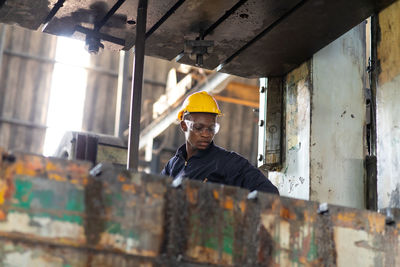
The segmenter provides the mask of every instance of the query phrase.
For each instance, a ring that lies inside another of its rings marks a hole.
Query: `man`
[[[173,177],[185,177],[206,182],[211,182],[218,183],[246,188],[251,191],[255,190],[279,194],[277,189],[264,175],[247,160],[235,152],[230,152],[214,144],[213,139],[218,132],[219,128],[216,117],[222,114],[215,99],[206,92],[202,91],[193,94],[187,97],[178,115],[180,122],[180,126],[185,135],[186,142],[177,151],[175,156],[171,158],[161,173],[161,174]]]

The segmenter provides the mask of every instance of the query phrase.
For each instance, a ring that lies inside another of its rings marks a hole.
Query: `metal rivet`
[[[262,161],[263,159],[263,155],[261,154],[259,154],[258,161]]]
[[[263,85],[260,90],[260,93],[264,93],[266,89]]]
[[[264,120],[260,120],[259,122],[259,126],[262,127],[264,126]]]

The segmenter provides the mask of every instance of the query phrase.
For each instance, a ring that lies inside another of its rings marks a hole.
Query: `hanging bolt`
[[[266,89],[265,86],[262,86],[260,90],[260,93],[264,93]]]
[[[264,120],[260,120],[259,122],[259,126],[262,127],[264,126]]]
[[[261,154],[259,154],[258,161],[262,161],[263,159],[263,155]]]

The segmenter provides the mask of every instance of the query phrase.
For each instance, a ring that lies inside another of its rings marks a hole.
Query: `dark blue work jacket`
[[[234,152],[230,152],[222,148],[217,146],[213,142],[204,150],[200,150],[187,161],[186,160],[186,144],[182,145],[177,151],[174,157],[171,158],[161,173],[163,175],[170,176],[176,178],[181,176],[197,180],[206,181],[228,185],[244,187],[251,191],[255,190],[278,194],[279,193],[276,187],[255,167],[246,159]]]

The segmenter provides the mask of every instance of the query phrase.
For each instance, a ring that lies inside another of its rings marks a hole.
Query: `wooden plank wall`
[[[45,135],[45,128],[40,126],[45,126],[53,66],[52,62],[35,59],[29,59],[28,57],[14,55],[17,53],[50,59],[54,59],[55,51],[56,37],[20,28],[16,26],[4,25],[5,32],[4,39],[4,51],[1,64],[0,75],[0,146],[13,150],[21,150],[36,153],[41,153]],[[25,125],[15,123],[17,120]],[[10,124],[10,120],[15,122]]]

